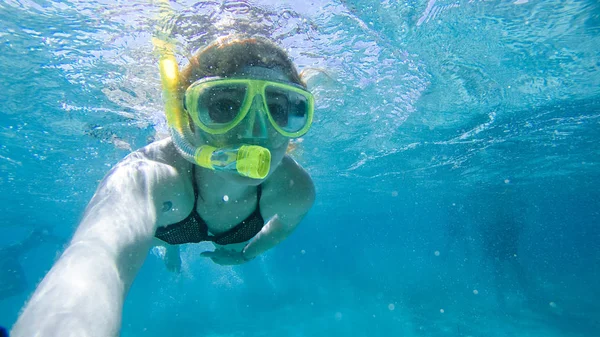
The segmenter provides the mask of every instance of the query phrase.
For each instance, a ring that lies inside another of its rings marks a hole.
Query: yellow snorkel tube
[[[181,96],[180,77],[178,65],[174,51],[174,45],[165,37],[169,34],[159,27],[158,33],[152,40],[154,46],[159,55],[159,67],[163,91],[163,98],[165,102],[165,112],[167,121],[175,147],[185,159],[200,166],[214,170],[234,171],[243,176],[258,179],[264,179],[268,174],[270,169],[271,155],[268,149],[254,145],[243,145],[226,148],[216,148],[208,145],[194,146],[194,137],[189,124],[189,118],[183,108],[183,100]],[[165,17],[171,14],[172,10],[167,1],[161,1],[161,16]]]

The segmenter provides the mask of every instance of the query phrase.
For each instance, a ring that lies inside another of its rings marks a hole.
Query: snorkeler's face
[[[216,147],[224,147],[244,144],[253,145],[257,145],[268,149],[271,153],[271,173],[281,161],[287,149],[289,142],[289,138],[282,135],[275,129],[268,119],[264,106],[262,98],[257,95],[253,100],[250,110],[241,122],[229,131],[223,134],[210,134],[201,130],[197,130],[201,139],[206,143]],[[280,71],[272,69],[260,67],[246,67],[240,72],[235,74],[231,77],[242,78],[256,79],[280,82],[289,82],[284,73]]]

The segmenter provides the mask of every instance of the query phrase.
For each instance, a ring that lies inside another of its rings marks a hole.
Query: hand
[[[220,265],[238,265],[247,262],[244,258],[242,252],[239,252],[222,248],[219,248],[214,251],[210,251],[202,252],[201,256],[210,258],[216,263]]]

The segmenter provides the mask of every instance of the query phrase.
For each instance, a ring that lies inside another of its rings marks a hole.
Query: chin
[[[262,179],[256,179],[242,176],[236,173],[232,172],[227,172],[225,177],[223,177],[229,181],[230,181],[234,182],[238,184],[252,186],[257,186],[264,182],[267,179],[271,172],[269,172],[269,174],[266,178]]]

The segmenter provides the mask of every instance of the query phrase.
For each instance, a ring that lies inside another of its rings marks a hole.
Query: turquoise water
[[[233,31],[269,36],[286,48],[300,69],[307,69],[308,83],[317,100],[316,122],[292,154],[311,174],[317,187],[317,203],[295,233],[280,246],[244,266],[229,268],[210,264],[198,255],[208,247],[201,245],[183,247],[183,272],[179,275],[168,272],[156,251],[151,251],[126,301],[121,336],[597,336],[600,329],[600,191],[600,5],[595,1],[316,1],[303,2],[281,1],[177,1],[174,36],[179,41],[180,61],[215,37]],[[33,229],[49,229],[56,237],[39,240],[20,252],[0,249],[0,325],[11,326],[28,297],[69,240],[100,178],[125,155],[165,134],[156,58],[150,42],[158,7],[147,1],[5,1],[0,2],[0,230],[0,248],[21,242]]]

